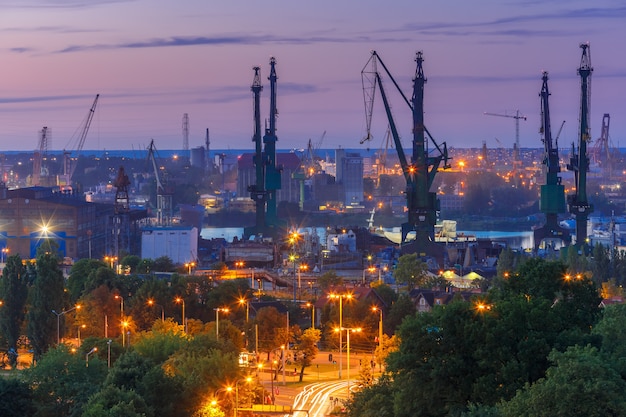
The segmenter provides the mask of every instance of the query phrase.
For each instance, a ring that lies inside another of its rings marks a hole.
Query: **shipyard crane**
[[[587,223],[589,214],[593,211],[593,205],[589,203],[587,196],[586,183],[587,173],[589,169],[589,158],[587,152],[587,145],[591,138],[589,121],[590,113],[591,81],[591,77],[593,70],[591,64],[590,47],[590,43],[584,43],[579,45],[582,50],[580,65],[577,71],[581,81],[581,88],[579,118],[580,123],[579,127],[578,150],[572,142],[572,150],[570,162],[567,166],[567,169],[574,172],[575,188],[575,193],[567,196],[569,211],[575,218],[576,222],[576,240],[575,245],[580,250],[584,245],[586,253],[588,251],[587,238]]]
[[[72,180],[78,164],[78,160],[83,148],[95,112],[99,97],[99,94],[97,94],[85,118],[81,124],[80,133],[76,141],[74,161],[73,159],[72,161],[71,152],[64,150],[63,153],[63,175],[62,175],[58,185],[63,189],[72,189]]]
[[[610,178],[612,174],[613,162],[613,152],[614,150],[610,142],[609,132],[610,118],[610,114],[604,113],[602,121],[601,134],[594,145],[592,152],[591,151],[594,162],[602,167],[603,173],[605,178]]]
[[[521,162],[519,153],[520,149],[519,132],[520,132],[519,125],[519,121],[522,120],[526,121],[527,117],[523,115],[520,115],[520,111],[516,109],[516,113],[513,115],[507,113],[503,114],[496,113],[484,112],[484,115],[503,117],[511,118],[515,119],[515,127],[516,131],[515,142],[513,149],[513,157],[514,161],[518,163]]]
[[[254,75],[251,90],[253,94],[254,124],[254,131],[252,140],[255,144],[255,153],[253,157],[253,161],[255,168],[255,174],[256,183],[249,185],[247,190],[250,192],[251,199],[255,202],[256,220],[254,227],[245,231],[246,236],[262,233],[266,225],[266,206],[267,194],[264,188],[265,176],[265,167],[263,158],[261,122],[260,103],[260,95],[263,88],[261,81],[260,66],[253,67]]]
[[[367,131],[366,140],[371,138],[371,124],[374,98],[377,88],[381,96],[406,184],[406,194],[408,214],[408,221],[401,226],[401,252],[433,255],[442,260],[443,248],[434,243],[434,231],[439,209],[439,202],[435,194],[430,189],[438,169],[443,161],[443,168],[449,168],[447,146],[445,142],[440,146],[433,138],[424,123],[424,109],[423,105],[425,78],[423,70],[423,53],[418,50],[415,60],[417,64],[415,76],[413,80],[413,94],[410,102],[397,83],[376,51],[372,51],[370,58],[361,72],[364,96]],[[412,152],[409,160],[405,154],[382,80],[381,74],[378,69],[379,63],[402,97],[412,113],[412,131],[413,135]],[[429,155],[426,134],[438,152],[433,156]],[[405,242],[410,231],[416,231],[416,239],[411,242]]]
[[[542,75],[542,87],[539,95],[541,103],[541,125],[540,132],[544,146],[544,156],[543,163],[546,168],[546,180],[545,184],[541,185],[540,194],[540,210],[545,214],[546,220],[544,225],[534,230],[534,241],[535,249],[538,249],[542,242],[548,243],[547,240],[559,240],[564,244],[568,245],[571,241],[570,232],[560,226],[558,220],[558,214],[566,212],[564,186],[562,183],[562,179],[559,175],[561,169],[559,164],[558,145],[558,135],[553,145],[551,129],[549,103],[548,72],[544,71]],[[563,124],[561,124],[560,134]]]
[[[38,147],[35,151],[33,157],[33,170],[30,182],[31,186],[38,186],[42,185],[42,177],[48,174],[43,172],[45,169],[43,165],[43,161],[47,152],[48,148],[48,144],[50,135],[50,129],[47,127],[45,125],[39,133]]]
[[[157,162],[158,153],[154,144],[154,140],[152,139],[148,148],[148,158],[152,165],[155,177],[156,183],[157,215],[156,220],[157,226],[167,226],[171,224],[172,218],[172,194],[167,185],[167,173],[164,167],[160,167]]]
[[[274,227],[278,224],[277,209],[277,190],[281,190],[281,181],[282,167],[276,165],[276,143],[278,139],[276,135],[276,123],[278,114],[277,105],[277,87],[276,58],[270,57],[270,74],[268,78],[270,82],[270,109],[269,126],[266,126],[265,133],[263,137],[264,149],[263,155],[265,168],[265,189],[267,194],[266,205],[266,221],[269,227]]]

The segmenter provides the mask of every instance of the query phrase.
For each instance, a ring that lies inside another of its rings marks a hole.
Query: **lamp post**
[[[232,386],[226,386],[228,387],[221,388],[215,391],[213,397],[214,398],[211,402],[211,405],[216,406],[217,404],[218,394],[221,392],[225,392],[229,393],[232,392],[233,388]]]
[[[60,344],[60,317],[63,315],[76,309],[80,309],[82,307],[79,305],[77,305],[71,308],[72,309],[61,311],[63,312],[58,313],[54,310],[51,312],[57,316],[57,345]]]
[[[87,325],[83,324],[79,326],[78,327],[77,335],[78,343],[79,348],[81,344],[81,328],[84,329],[87,327],[85,326]]]
[[[308,269],[308,265],[306,264],[300,264],[298,268],[298,299],[301,299],[301,275],[302,271],[307,271]]]
[[[183,298],[181,297],[177,297],[175,300],[176,303],[178,303],[182,304],[182,318],[181,323],[183,327],[183,332],[186,333],[186,329],[185,312],[185,302]]]
[[[347,385],[348,397],[350,397],[350,333],[355,332],[360,332],[363,330],[360,328],[348,328],[340,327],[338,330],[341,336],[341,332],[345,330],[347,335]]]
[[[236,381],[235,386],[235,392],[236,396],[235,399],[235,403],[234,416],[237,417],[239,404],[238,387],[238,383],[242,381],[246,381],[248,383],[252,381],[252,377],[248,376],[245,378],[243,378]]]
[[[191,275],[192,271],[192,269],[196,266],[195,262],[191,261],[189,263],[185,263],[185,267],[187,268],[188,275]]]
[[[352,294],[348,293],[342,294],[337,294],[331,293],[333,294],[329,294],[329,298],[334,299],[339,299],[339,327],[343,329],[342,308],[343,298],[352,299]],[[339,359],[340,363],[339,370],[339,378],[342,379],[342,346],[343,342],[342,337],[342,332],[339,332],[340,339],[339,342]]]
[[[383,312],[381,308],[373,305],[372,310],[374,312],[378,312],[379,314],[379,330],[378,343],[380,349],[382,345],[383,327]]]
[[[161,319],[163,323],[164,321],[164,310],[163,306],[155,303],[153,299],[149,299],[147,302],[151,307],[156,306],[161,308]]]
[[[7,247],[3,247],[1,251],[2,251],[2,263],[6,263],[6,260],[9,252],[9,248]]]
[[[212,309],[216,312],[216,340],[219,340],[219,313],[220,311],[226,313],[230,312],[229,311],[229,309],[220,307],[221,308],[216,308]]]
[[[126,345],[125,339],[126,335],[126,328],[127,328],[129,324],[127,321],[123,320],[121,323],[122,329],[122,346],[125,347]]]
[[[308,302],[307,301],[306,306],[311,308],[311,328],[315,329],[315,307],[314,303]]]
[[[86,367],[88,367],[89,360],[89,356],[94,353],[98,351],[97,347],[93,347],[86,355]]]
[[[240,298],[238,301],[240,305],[246,305],[246,323],[250,322],[249,321],[249,308],[250,306],[249,301],[243,298]]]
[[[114,296],[115,299],[119,299],[120,301],[120,306],[121,316],[123,319],[124,313],[124,300],[122,296],[118,294]]]
[[[111,345],[112,341],[110,338],[107,342],[107,367],[110,368],[111,366]]]

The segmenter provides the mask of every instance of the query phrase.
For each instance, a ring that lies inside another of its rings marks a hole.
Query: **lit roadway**
[[[339,403],[345,399],[347,395],[347,380],[342,381],[326,382],[315,383],[307,386],[294,398],[293,409],[293,417],[307,417],[307,411],[295,411],[298,410],[308,410],[308,417],[323,417],[329,414],[333,407],[331,398],[339,398]]]

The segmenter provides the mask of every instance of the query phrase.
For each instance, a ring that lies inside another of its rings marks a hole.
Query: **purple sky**
[[[206,128],[210,128],[212,149],[252,149],[252,66],[260,66],[265,88],[262,97],[262,118],[269,116],[269,57],[276,57],[278,78],[278,147],[282,149],[305,148],[309,137],[315,142],[327,131],[322,147],[360,148],[359,141],[365,134],[365,115],[360,72],[375,48],[406,94],[410,96],[416,50],[423,51],[426,78],[425,113],[426,126],[438,142],[446,141],[449,147],[499,147],[496,137],[507,147],[515,141],[515,119],[487,116],[483,112],[515,115],[516,109],[529,118],[520,122],[521,147],[542,147],[539,134],[541,71],[548,70],[550,77],[553,136],[564,119],[566,123],[558,144],[566,149],[577,139],[580,86],[576,71],[580,62],[580,42],[590,42],[593,68],[591,107],[592,138],[599,137],[603,113],[611,114],[610,139],[618,147],[626,136],[626,6],[622,0],[566,1],[447,0],[426,2],[411,0],[224,1],[220,0],[0,0],[0,150],[31,150],[38,146],[38,132],[45,125],[52,130],[52,148],[74,150],[76,137],[97,93],[101,96],[84,149],[142,149],[154,138],[158,149],[182,149],[182,116],[188,112],[190,123],[189,147],[202,146]],[[386,87],[394,102],[393,112],[407,146],[410,140],[410,114],[389,82]],[[378,95],[370,147],[376,149],[382,145],[387,123]]]

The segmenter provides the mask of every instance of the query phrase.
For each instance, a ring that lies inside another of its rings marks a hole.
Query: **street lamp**
[[[111,345],[112,341],[110,338],[107,342],[107,367],[110,368],[111,366]]]
[[[83,324],[79,326],[78,327],[77,337],[78,341],[78,345],[80,348],[81,342],[81,328],[84,329],[87,327],[85,326],[87,325]]]
[[[306,307],[310,307],[311,309],[311,328],[315,329],[315,307],[314,303],[308,302],[306,303]]]
[[[383,327],[383,313],[382,309],[376,306],[373,306],[372,309],[373,312],[378,312],[379,314],[379,332],[378,343],[380,349],[382,345]]]
[[[122,329],[122,345],[124,348],[126,344],[125,340],[126,334],[126,329],[129,325],[130,324],[126,321],[124,319],[121,323]]]
[[[156,306],[161,308],[161,319],[163,323],[164,321],[164,310],[163,306],[155,303],[153,299],[148,299],[147,303],[151,306],[151,307]]]
[[[350,333],[355,332],[360,332],[363,330],[360,328],[347,328],[341,327],[337,329],[334,331],[338,331],[341,336],[341,332],[345,330],[347,335],[347,384],[348,398],[350,395]]]
[[[231,386],[226,386],[228,387],[221,388],[215,391],[213,397],[214,398],[211,402],[212,407],[217,405],[218,394],[221,392],[224,392],[231,393],[233,389],[233,387]]]
[[[89,360],[89,356],[94,353],[98,351],[97,347],[93,347],[86,355],[86,367],[88,367]]]
[[[302,298],[301,297],[301,275],[302,271],[307,271],[308,269],[308,265],[306,264],[300,264],[298,268],[298,299]]]
[[[119,299],[120,301],[120,306],[121,316],[123,319],[124,313],[124,300],[122,296],[118,294],[114,296],[115,299]]]
[[[183,298],[181,297],[177,297],[175,300],[176,303],[178,303],[182,304],[182,320],[183,332],[186,333],[185,311],[185,302]]]
[[[57,317],[57,345],[60,344],[60,317],[63,315],[76,309],[80,309],[81,307],[80,305],[76,305],[69,310],[65,310],[59,313],[58,313],[54,310],[52,310],[52,314],[53,312]]]
[[[238,300],[239,304],[243,306],[245,303],[246,307],[246,323],[250,322],[249,321],[249,309],[250,305],[248,300],[243,298],[241,298]]]
[[[2,263],[5,263],[9,252],[9,248],[7,247],[3,247],[1,251],[2,251]]]
[[[237,417],[239,404],[238,387],[238,383],[242,381],[246,381],[248,383],[252,381],[252,377],[248,376],[245,378],[243,378],[236,381],[235,386],[235,395],[236,393],[235,401],[235,405],[234,416]]]
[[[349,293],[341,294],[337,294],[331,293],[328,297],[332,299],[339,299],[339,320],[340,328],[343,328],[342,309],[343,298],[349,299],[347,300],[352,299],[353,295]],[[342,345],[343,341],[341,332],[339,332],[340,339],[339,342],[339,358],[340,362],[339,371],[339,378],[342,379]]]
[[[213,309],[216,313],[216,340],[219,340],[219,313],[220,311],[226,313],[230,312],[228,308],[215,308]]]
[[[192,269],[196,266],[195,262],[192,261],[188,263],[185,263],[185,267],[187,268],[188,274],[189,275],[191,275],[192,271]]]

